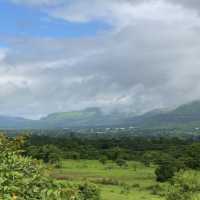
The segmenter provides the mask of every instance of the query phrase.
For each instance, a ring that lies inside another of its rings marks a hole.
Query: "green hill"
[[[46,117],[41,119],[39,123],[44,124],[49,127],[58,128],[67,128],[86,127],[96,127],[109,126],[113,126],[121,124],[125,120],[125,116],[121,114],[117,113],[113,113],[107,114],[102,112],[100,108],[87,108],[87,109],[80,111],[67,112],[55,113],[51,114]]]
[[[133,126],[143,128],[169,128],[182,127],[186,128],[193,127],[200,127],[200,101],[195,101],[190,103],[182,105],[173,110],[161,110],[157,109],[139,116],[134,116],[134,114],[129,114],[121,112],[117,112],[105,113],[99,108],[89,108],[80,111],[62,112],[50,114],[47,116],[38,120],[30,120],[18,117],[14,117],[0,116],[0,128],[11,128],[15,129],[32,128],[43,128],[47,129],[56,128],[66,128],[101,127],[122,127]]]
[[[173,110],[169,111],[159,112],[150,112],[138,117],[133,118],[128,122],[134,124],[135,126],[148,128],[157,127],[169,128],[178,127],[200,127],[200,101],[195,101],[190,103],[182,105]]]

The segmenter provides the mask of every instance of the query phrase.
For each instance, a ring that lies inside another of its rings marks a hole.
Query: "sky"
[[[84,109],[88,107],[99,107],[106,111],[118,110],[140,114],[156,108],[171,108],[195,100],[200,100],[200,0],[194,0],[83,0],[0,0],[0,114],[25,117],[35,119],[50,113]]]

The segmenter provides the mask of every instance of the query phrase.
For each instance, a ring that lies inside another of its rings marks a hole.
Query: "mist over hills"
[[[132,113],[128,114],[121,112],[115,112],[107,113],[103,112],[100,108],[89,108],[79,111],[65,112],[53,113],[48,115],[44,117],[39,120],[32,120],[19,117],[0,116],[0,128],[4,129],[10,129],[8,128],[17,129],[33,129],[42,128],[46,129],[61,128],[67,128],[102,127],[122,127],[133,126],[141,128],[155,128],[190,127],[200,127],[200,101],[195,101],[190,103],[182,105],[172,110],[163,109],[159,109],[148,112],[142,115],[136,116]]]

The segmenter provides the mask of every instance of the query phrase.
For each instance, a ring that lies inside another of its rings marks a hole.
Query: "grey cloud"
[[[185,6],[189,8],[198,9],[199,11],[200,7],[200,3],[199,0],[167,0],[169,1],[173,3],[174,3]]]

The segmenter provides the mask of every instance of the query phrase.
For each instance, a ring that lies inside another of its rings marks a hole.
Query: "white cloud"
[[[42,115],[49,112],[79,109],[89,106],[100,106],[106,108],[119,108],[139,112],[146,111],[158,107],[172,106],[196,99],[200,99],[200,70],[199,66],[200,48],[200,19],[196,12],[186,7],[164,1],[146,1],[136,4],[131,1],[112,0],[108,1],[87,0],[83,1],[72,1],[62,7],[51,8],[48,12],[52,15],[71,21],[85,21],[97,19],[105,20],[116,28],[111,31],[104,33],[95,37],[87,38],[68,39],[20,38],[8,40],[10,49],[5,52],[0,53],[0,87],[4,88],[0,93],[0,111],[28,116]]]

